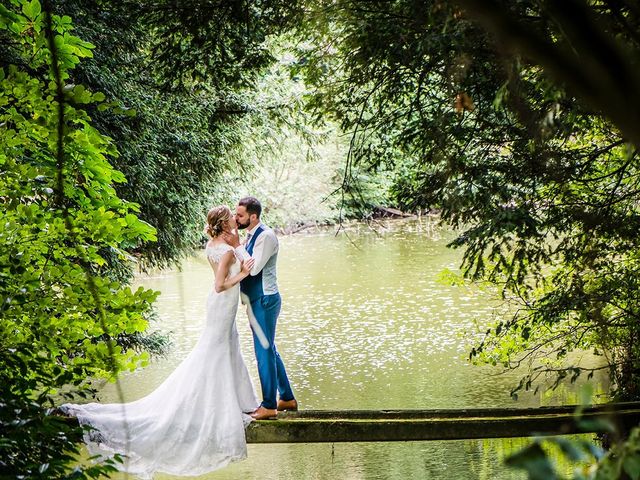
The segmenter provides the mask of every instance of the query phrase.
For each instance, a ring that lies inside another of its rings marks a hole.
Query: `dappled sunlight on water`
[[[454,235],[427,222],[398,221],[379,224],[375,231],[364,225],[354,225],[336,236],[332,231],[281,238],[278,275],[283,304],[275,342],[286,364],[293,388],[304,409],[457,408],[505,406],[533,406],[573,401],[573,389],[561,389],[555,396],[525,395],[515,404],[508,394],[521,375],[520,371],[499,375],[497,369],[473,366],[466,361],[471,344],[481,336],[485,326],[495,320],[497,301],[486,291],[467,286],[450,286],[439,279],[444,269],[457,271],[462,253],[445,247]],[[380,479],[431,478],[525,478],[499,465],[500,448],[486,448],[496,441],[416,442],[393,444],[294,445],[250,445],[249,460],[202,478],[272,478],[287,479],[310,478]],[[158,302],[160,320],[154,328],[171,332],[174,345],[167,358],[156,359],[145,369],[122,377],[126,400],[138,399],[160,384],[193,347],[201,331],[206,297],[214,282],[210,267],[202,254],[183,263],[182,269],[140,277],[139,283],[162,292]],[[240,309],[238,321],[243,353],[258,388],[251,338],[244,311]],[[112,385],[102,391],[103,400],[117,400]]]

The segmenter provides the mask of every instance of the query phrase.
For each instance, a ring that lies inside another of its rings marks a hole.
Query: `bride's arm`
[[[230,289],[242,280],[248,276],[254,263],[254,259],[249,259],[241,263],[241,271],[237,274],[231,277],[227,278],[228,273],[234,258],[234,251],[229,251],[223,255],[215,273],[215,291],[218,293]]]

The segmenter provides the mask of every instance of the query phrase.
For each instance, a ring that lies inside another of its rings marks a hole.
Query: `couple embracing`
[[[275,233],[260,222],[261,206],[257,199],[248,196],[239,201],[234,215],[228,207],[221,205],[208,211],[205,231],[210,237],[205,253],[214,273],[215,281],[207,300],[205,326],[194,349],[158,388],[148,395],[136,401],[122,404],[66,404],[59,407],[63,412],[76,417],[80,423],[91,427],[84,436],[91,453],[106,457],[118,454],[126,456],[124,464],[117,467],[148,479],[157,471],[178,475],[200,475],[246,457],[245,428],[251,421],[274,418],[279,410],[297,410],[297,405],[282,361],[274,343],[276,325],[281,305],[276,279],[276,263],[279,246]],[[263,400],[259,403],[240,349],[236,318],[240,295],[247,309],[252,331]],[[247,230],[245,242],[240,242],[238,229]]]

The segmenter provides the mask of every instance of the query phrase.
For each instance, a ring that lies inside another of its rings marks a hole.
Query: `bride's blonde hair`
[[[212,238],[219,236],[224,230],[225,223],[230,220],[232,213],[230,209],[225,205],[220,205],[210,209],[207,215],[207,223],[204,232]]]

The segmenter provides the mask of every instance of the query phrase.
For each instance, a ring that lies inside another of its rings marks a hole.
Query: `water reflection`
[[[519,371],[497,376],[495,369],[470,366],[466,361],[470,344],[479,334],[477,325],[484,326],[493,320],[495,303],[484,290],[447,285],[438,280],[443,269],[457,270],[462,253],[444,247],[453,235],[424,222],[405,221],[380,224],[376,232],[359,224],[336,236],[331,232],[281,238],[278,273],[283,303],[276,342],[287,366],[290,380],[303,409],[461,408],[474,407],[515,406],[508,393],[519,377]],[[282,445],[250,445],[249,460],[203,478],[271,478],[288,479],[311,478],[380,479],[433,478],[525,478],[520,474],[503,468],[499,459],[505,441],[414,442],[394,444]],[[166,271],[138,279],[142,285],[162,291],[158,304],[160,320],[156,328],[173,333],[174,347],[167,358],[154,360],[150,367],[122,378],[127,401],[139,398],[155,388],[192,348],[198,337],[204,316],[204,303],[213,281],[210,267],[201,254],[183,263],[181,271]],[[574,401],[572,389],[566,389],[551,397],[524,394],[517,406],[527,406]],[[238,319],[243,352],[258,386],[248,323],[241,312]],[[112,386],[105,387],[101,397],[108,402],[117,399]]]

